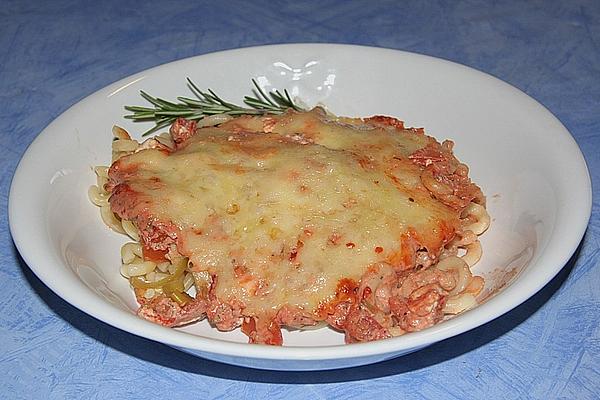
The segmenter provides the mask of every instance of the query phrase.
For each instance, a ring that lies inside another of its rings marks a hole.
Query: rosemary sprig
[[[282,93],[277,89],[267,94],[260,87],[255,79],[251,79],[254,86],[252,90],[253,96],[245,96],[243,102],[247,107],[240,106],[226,101],[210,89],[202,92],[191,79],[187,77],[187,85],[195,98],[177,96],[177,103],[150,95],[144,91],[140,91],[141,96],[152,105],[152,107],[136,106],[125,106],[126,110],[132,112],[124,117],[136,122],[149,121],[154,121],[156,125],[142,134],[145,136],[172,124],[177,118],[181,117],[192,120],[200,120],[206,116],[218,114],[238,115],[249,114],[257,115],[269,113],[280,114],[290,108],[300,112],[304,110],[294,102],[286,89]]]

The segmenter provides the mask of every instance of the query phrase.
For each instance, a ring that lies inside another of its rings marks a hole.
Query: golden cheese
[[[358,281],[371,264],[383,261],[397,260],[402,251],[403,240],[409,237],[435,254],[449,239],[458,225],[458,215],[455,211],[432,198],[420,181],[420,168],[408,160],[409,155],[433,141],[430,137],[412,131],[355,120],[330,120],[319,108],[307,113],[289,113],[282,116],[257,117],[245,116],[215,127],[201,129],[180,148],[170,154],[156,149],[141,150],[120,160],[125,166],[130,165],[135,171],[128,179],[129,186],[144,199],[144,205],[157,220],[173,222],[178,228],[178,251],[191,259],[195,270],[207,270],[218,278],[214,294],[221,300],[227,302],[237,300],[245,305],[244,315],[256,315],[276,311],[285,305],[301,308],[310,313],[316,313],[319,306],[334,298],[339,279],[347,278]]]

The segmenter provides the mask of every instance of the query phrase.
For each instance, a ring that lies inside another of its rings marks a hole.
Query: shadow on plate
[[[365,366],[334,370],[297,372],[260,370],[230,365],[199,358],[159,343],[133,335],[104,323],[82,312],[61,299],[42,283],[32,272],[14,248],[24,276],[39,297],[62,319],[86,335],[118,351],[157,365],[186,372],[225,379],[267,383],[291,383],[304,384],[329,383],[362,380],[395,375],[422,369],[454,358],[474,350],[492,341],[513,329],[532,315],[552,297],[565,281],[571,272],[580,252],[581,244],[565,267],[544,288],[531,298],[508,313],[482,326],[460,335],[435,344],[419,351],[390,360]]]

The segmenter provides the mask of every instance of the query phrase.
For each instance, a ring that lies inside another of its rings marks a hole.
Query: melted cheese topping
[[[420,182],[420,168],[407,159],[410,154],[432,142],[433,138],[411,131],[373,125],[358,120],[330,121],[320,109],[307,113],[291,113],[277,117],[242,117],[216,127],[201,129],[180,148],[170,154],[154,149],[142,150],[120,160],[135,171],[127,181],[131,188],[143,198],[143,204],[157,220],[173,222],[178,228],[178,250],[192,261],[195,270],[207,270],[217,278],[215,295],[224,302],[239,301],[245,305],[244,315],[249,316],[275,312],[286,304],[316,315],[320,306],[335,297],[337,284],[343,277],[358,281],[371,264],[383,261],[399,264],[405,261],[403,242],[411,241],[435,254],[452,236],[458,225],[458,213],[432,198]]]

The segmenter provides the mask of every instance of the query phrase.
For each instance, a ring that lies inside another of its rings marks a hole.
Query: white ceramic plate
[[[398,51],[355,46],[316,44],[302,44],[258,47],[209,54],[159,66],[114,83],[81,101],[52,122],[33,142],[22,159],[13,180],[9,201],[10,228],[15,242],[27,264],[44,283],[65,300],[94,317],[119,328],[213,360],[266,369],[299,370],[331,369],[365,364],[396,357],[482,325],[519,305],[543,287],[567,262],[582,238],[591,211],[591,185],[585,162],[573,138],[555,117],[537,102],[515,88],[484,73],[440,59]],[[136,304],[128,282],[119,275],[119,249],[125,238],[108,230],[100,220],[98,209],[88,201],[86,191],[96,181],[91,167],[109,163],[112,124],[120,124],[131,132],[141,132],[149,127],[123,120],[123,105],[144,104],[139,95],[139,89],[170,99],[187,93],[185,78],[190,77],[202,88],[210,87],[228,99],[238,101],[249,92],[251,78],[256,78],[265,89],[286,88],[310,107],[321,102],[337,115],[366,116],[377,114],[391,115],[405,120],[408,126],[426,127],[427,134],[456,141],[456,155],[471,167],[471,175],[488,196],[488,208],[494,222],[483,238],[484,256],[475,271],[485,276],[487,301],[475,309],[426,330],[391,339],[369,343],[344,345],[342,335],[329,329],[306,332],[284,332],[285,347],[249,345],[241,332],[222,333],[203,322],[180,329],[167,329],[135,317]]]

